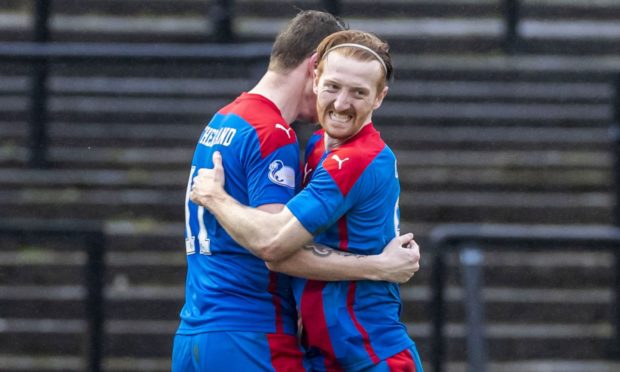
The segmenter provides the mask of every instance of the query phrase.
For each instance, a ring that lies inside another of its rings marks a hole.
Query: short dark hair
[[[335,32],[347,29],[344,23],[334,16],[329,13],[312,10],[306,10],[298,13],[277,36],[272,48],[269,65],[269,70],[273,70],[279,72],[287,71],[296,67],[315,52],[317,47],[323,38]]]

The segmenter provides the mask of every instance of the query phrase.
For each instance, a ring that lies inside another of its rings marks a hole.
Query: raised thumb
[[[213,165],[213,169],[219,169],[223,168],[222,161],[222,156],[220,152],[219,151],[215,151],[212,156]]]

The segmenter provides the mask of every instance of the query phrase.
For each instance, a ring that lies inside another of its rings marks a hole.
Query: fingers
[[[223,168],[222,161],[222,157],[220,152],[219,151],[215,151],[212,156],[213,165],[214,165],[213,169],[219,169]]]
[[[405,246],[409,244],[412,240],[414,236],[413,233],[408,233],[399,236],[398,239],[400,242],[401,246]]]
[[[405,248],[414,249],[412,248],[417,248],[419,251],[419,247],[416,241],[415,240],[411,240],[406,246],[404,246]]]

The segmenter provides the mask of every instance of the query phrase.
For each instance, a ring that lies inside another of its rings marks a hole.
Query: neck
[[[330,136],[325,131],[324,138],[324,142],[326,151],[330,151],[338,147],[344,143],[347,139],[342,140],[334,138]]]
[[[324,142],[325,148],[328,152],[340,146],[346,142],[350,139],[354,137],[364,128],[372,122],[371,120],[368,120],[366,124],[365,124],[354,134],[346,138],[342,139],[334,138],[330,136],[327,132],[324,132]]]
[[[302,101],[305,78],[304,72],[298,67],[295,69],[286,73],[282,73],[271,71],[267,71],[256,85],[249,93],[260,94],[273,102],[279,109],[282,116],[288,123],[292,123],[299,116]]]

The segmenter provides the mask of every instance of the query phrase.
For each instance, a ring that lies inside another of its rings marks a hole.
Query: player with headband
[[[340,21],[328,13],[316,11],[302,11],[283,28],[274,42],[267,71],[249,92],[245,92],[217,112],[200,135],[192,162],[185,203],[185,250],[187,258],[187,270],[184,305],[180,313],[181,320],[174,338],[171,370],[175,372],[210,371],[304,371],[304,364],[297,336],[297,313],[288,275],[268,271],[265,261],[281,260],[287,252],[267,249],[250,251],[236,243],[206,210],[189,201],[189,192],[197,169],[211,166],[213,151],[224,153],[228,170],[226,190],[242,203],[273,213],[281,210],[300,188],[299,150],[295,133],[288,124],[295,120],[316,121],[316,99],[312,86],[317,46],[325,36],[345,28]],[[386,280],[400,282],[408,280],[418,268],[419,250],[401,248],[413,237],[409,234],[394,239],[381,255],[360,259],[342,252],[326,249],[334,254],[317,256],[310,250],[300,250],[294,255],[296,263],[286,274],[302,275],[306,272],[310,278],[326,280],[357,279]]]
[[[223,189],[224,174],[219,155],[214,155],[214,169],[200,171],[195,181],[191,197],[193,201],[206,207],[236,241],[253,249],[268,246],[293,252],[313,239],[318,243],[357,255],[379,254],[387,242],[399,234],[399,212],[398,203],[400,189],[395,155],[381,138],[372,121],[372,113],[380,107],[388,91],[388,84],[393,70],[388,45],[374,35],[359,31],[349,30],[335,33],[325,38],[317,48],[317,63],[313,89],[317,96],[317,112],[322,129],[311,137],[307,148],[303,190],[292,199],[280,213],[269,215],[235,202]],[[398,284],[378,281],[341,281],[331,282],[301,279],[293,279],[293,290],[304,328],[302,343],[315,371],[423,371],[415,344],[409,337],[405,326],[400,321],[401,302]],[[270,263],[273,270],[286,270],[295,260],[287,260],[280,263]]]

